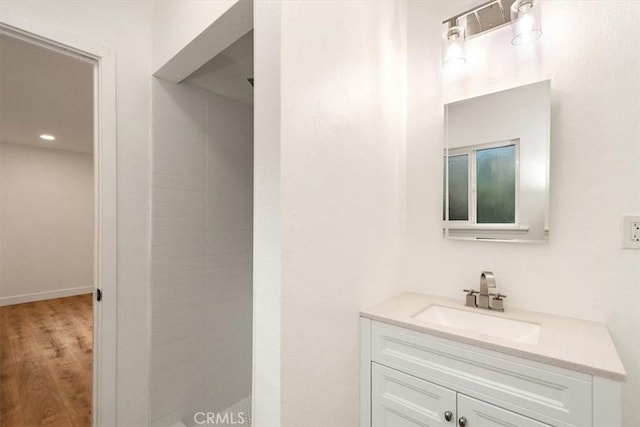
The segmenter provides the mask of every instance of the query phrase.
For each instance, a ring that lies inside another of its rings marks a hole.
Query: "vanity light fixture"
[[[536,0],[516,0],[511,7],[511,25],[513,34],[512,45],[522,45],[527,44],[539,38],[542,35],[541,26],[540,5],[536,5]]]
[[[465,27],[458,25],[457,19],[452,19],[449,23],[449,27],[443,35],[442,42],[442,60],[443,66],[457,66],[466,63],[465,46]]]
[[[46,141],[53,141],[55,140],[55,136],[48,134],[42,134],[41,133],[40,138]]]
[[[539,0],[489,0],[476,7],[453,16],[443,21],[447,28],[442,37],[442,66],[459,65],[466,63],[465,46],[465,40],[511,23],[513,35],[512,45],[522,45],[537,39],[541,34],[541,21]]]

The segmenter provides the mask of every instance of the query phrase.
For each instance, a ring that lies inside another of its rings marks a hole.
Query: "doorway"
[[[83,426],[94,425],[115,425],[116,210],[115,101],[115,57],[108,49],[45,26],[6,13],[0,19],[0,373],[0,424],[4,426],[37,425]]]
[[[54,424],[91,426],[92,386],[92,352],[95,212],[94,199],[93,122],[94,63],[84,58],[62,53],[7,35],[0,35],[0,126],[2,130],[0,138],[0,232],[3,248],[0,255],[0,373],[3,382],[0,410],[3,425],[10,426]]]

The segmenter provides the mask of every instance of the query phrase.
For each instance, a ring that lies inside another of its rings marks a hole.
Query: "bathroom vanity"
[[[620,388],[626,374],[605,324],[524,311],[506,309],[504,313],[486,312],[464,306],[462,302],[413,293],[404,293],[386,302],[361,312],[361,427],[455,426],[464,427],[509,426],[525,427],[552,426],[590,426],[609,427],[620,426]]]

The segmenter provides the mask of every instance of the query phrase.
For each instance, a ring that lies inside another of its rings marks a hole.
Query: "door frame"
[[[117,330],[116,319],[117,257],[117,244],[116,123],[116,58],[114,52],[102,46],[37,22],[31,21],[3,10],[0,19],[0,33],[58,52],[91,61],[94,65],[94,201],[95,216],[94,239],[94,296],[101,289],[102,301],[93,303],[93,372],[92,417],[94,426],[116,426],[116,356]]]

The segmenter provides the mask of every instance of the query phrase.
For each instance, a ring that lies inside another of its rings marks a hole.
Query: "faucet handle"
[[[507,297],[507,295],[502,294],[498,292],[499,293],[490,293],[489,295],[493,297],[497,300],[500,300]]]
[[[503,298],[507,298],[505,297],[507,296],[500,293],[493,294],[495,293],[491,293],[492,298],[491,301],[490,306],[491,310],[497,311],[500,312],[504,312]]]
[[[464,292],[467,292],[466,298],[465,305],[469,307],[477,307],[476,294],[479,292],[473,289],[463,289]]]

